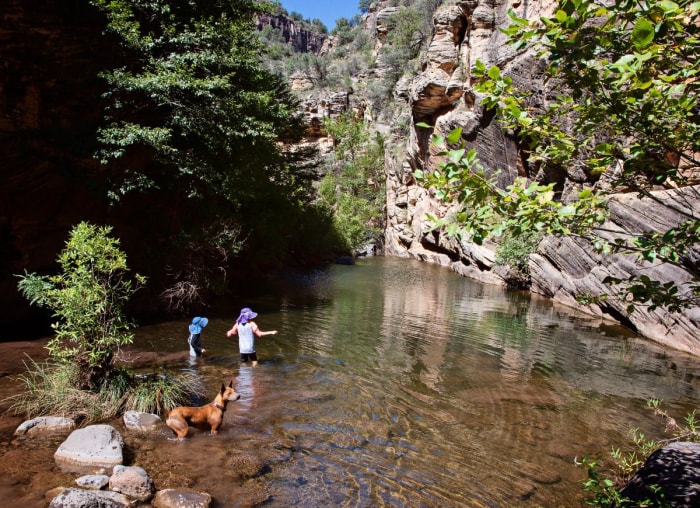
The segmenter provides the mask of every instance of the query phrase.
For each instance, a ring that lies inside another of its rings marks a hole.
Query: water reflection
[[[527,296],[467,281],[446,269],[406,260],[375,259],[258,285],[226,305],[233,309],[252,305],[260,314],[257,320],[263,329],[277,329],[280,333],[255,342],[261,362],[257,367],[239,365],[236,343],[224,337],[231,317],[211,317],[204,338],[207,355],[195,364],[172,367],[195,369],[215,392],[223,379],[233,378],[241,397],[228,411],[221,437],[227,447],[240,447],[244,435],[272,464],[265,474],[238,487],[264,489],[274,506],[569,506],[580,504],[582,471],[573,466],[573,458],[585,454],[606,454],[612,446],[623,445],[628,428],[637,427],[653,438],[664,430],[645,407],[647,397],[662,398],[666,407],[679,417],[698,405],[700,371],[695,358],[667,352],[619,328]],[[136,347],[169,350],[183,345],[170,341],[182,322],[139,329]],[[215,500],[231,499],[230,485],[210,487]],[[213,473],[221,465],[206,457],[194,457]],[[167,443],[158,452],[167,455]]]
[[[244,408],[244,412],[251,412],[255,410],[259,399],[258,396],[257,384],[255,378],[255,372],[258,368],[248,365],[242,365],[236,378],[236,389],[241,395],[238,405]]]

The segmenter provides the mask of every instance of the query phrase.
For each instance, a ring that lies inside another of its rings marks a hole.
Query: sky
[[[329,31],[333,30],[336,20],[344,17],[350,19],[357,14],[359,14],[359,0],[281,0],[280,3],[289,13],[294,12],[298,12],[304,17],[302,18],[311,20],[316,18],[320,19]]]

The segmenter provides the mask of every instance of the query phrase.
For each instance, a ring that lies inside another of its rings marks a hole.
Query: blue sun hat
[[[249,308],[242,308],[241,311],[240,315],[237,321],[240,324],[244,324],[251,320],[255,318],[258,314],[253,311]]]
[[[205,317],[194,317],[189,327],[190,334],[200,334],[202,330],[208,323],[208,319]]]

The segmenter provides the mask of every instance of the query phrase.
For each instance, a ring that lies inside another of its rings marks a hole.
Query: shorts
[[[250,359],[252,361],[257,361],[257,356],[256,352],[251,352],[253,353],[241,353],[241,362],[246,362]]]

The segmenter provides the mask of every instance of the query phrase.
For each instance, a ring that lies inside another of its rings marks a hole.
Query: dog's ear
[[[233,380],[230,380],[228,387],[229,385],[229,388],[233,388]]]
[[[225,387],[223,383],[222,383],[220,391],[220,392],[222,395],[225,391]]]

